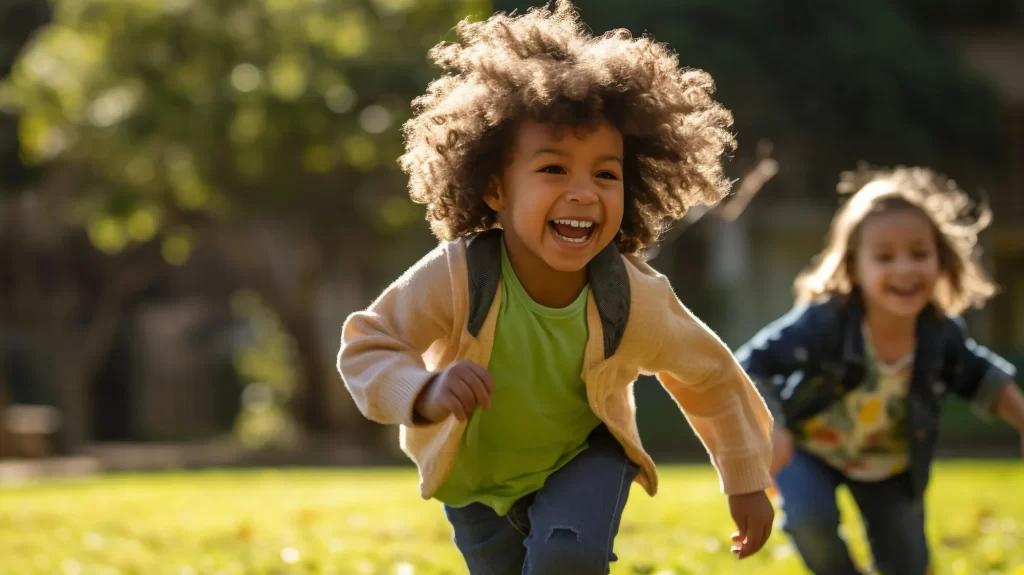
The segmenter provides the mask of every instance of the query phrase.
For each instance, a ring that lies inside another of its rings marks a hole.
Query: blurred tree
[[[47,0],[9,0],[0,6],[0,79],[4,79],[10,74],[17,57],[33,32],[48,21],[50,16],[50,8]],[[0,194],[7,194],[23,185],[27,177],[26,169],[19,160],[19,148],[17,136],[17,117],[12,111],[0,107]]]
[[[116,336],[122,307],[157,273],[159,258],[147,257],[147,247],[130,250],[115,258],[104,258],[90,246],[82,231],[67,220],[65,210],[70,193],[74,188],[69,179],[71,171],[53,173],[51,178],[22,162],[19,141],[19,110],[0,106],[0,292],[0,387],[9,386],[0,392],[0,412],[5,401],[44,403],[55,400],[65,406],[64,445],[73,449],[78,443],[88,422],[89,402],[81,383],[93,379]],[[0,78],[6,78],[32,34],[51,19],[48,0],[11,0],[0,5]],[[42,389],[45,381],[56,382],[55,389]]]
[[[483,0],[59,0],[54,3],[54,18],[16,65],[2,99],[21,113],[21,149],[25,161],[75,173],[71,221],[86,228],[93,244],[105,254],[122,254],[157,241],[167,263],[185,263],[197,242],[209,242],[231,256],[237,272],[273,308],[296,346],[300,362],[292,408],[309,431],[322,432],[334,429],[328,391],[338,380],[325,339],[336,346],[340,317],[323,318],[317,308],[325,276],[361,283],[396,271],[388,256],[400,246],[427,239],[425,226],[412,226],[423,213],[407,199],[403,178],[394,161],[401,151],[400,125],[408,114],[409,99],[421,92],[435,72],[425,66],[425,53],[464,15],[486,13]]]
[[[866,0],[862,2],[817,2],[809,0],[780,0],[775,2],[699,0],[646,0],[623,10],[617,1],[579,2],[582,17],[597,33],[616,28],[627,28],[637,35],[648,32],[680,53],[681,64],[706,69],[715,78],[719,98],[734,112],[740,156],[748,156],[759,139],[774,141],[781,170],[778,180],[769,186],[789,192],[800,190],[831,198],[839,172],[863,160],[876,164],[905,163],[942,164],[946,170],[963,173],[959,166],[950,167],[949,162],[962,160],[986,167],[1004,154],[993,153],[998,141],[995,105],[989,88],[970,74],[944,41],[919,26],[902,4],[954,7],[971,2],[893,2],[886,0]],[[522,10],[542,2],[534,0],[495,0],[495,10]],[[987,13],[1009,10],[1009,1],[985,1]]]

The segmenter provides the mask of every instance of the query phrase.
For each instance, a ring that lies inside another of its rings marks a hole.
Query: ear
[[[501,181],[497,176],[491,176],[488,182],[484,195],[484,201],[490,208],[496,212],[502,211],[504,207],[504,193]]]

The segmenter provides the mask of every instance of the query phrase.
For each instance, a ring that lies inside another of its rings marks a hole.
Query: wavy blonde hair
[[[996,287],[978,262],[978,234],[991,223],[992,212],[984,205],[977,205],[949,178],[923,167],[898,167],[891,169],[863,168],[844,173],[837,188],[840,194],[852,194],[832,219],[827,247],[812,260],[812,265],[795,280],[794,289],[797,304],[805,304],[826,296],[847,295],[854,289],[853,268],[861,230],[865,221],[880,214],[896,210],[914,210],[925,216],[934,228],[941,273],[932,301],[947,314],[956,315],[971,307],[980,307],[996,293]]]

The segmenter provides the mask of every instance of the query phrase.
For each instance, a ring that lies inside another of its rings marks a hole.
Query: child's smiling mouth
[[[548,222],[550,228],[553,234],[557,239],[572,245],[579,246],[586,245],[596,232],[597,225],[594,221],[588,220],[565,218],[559,218]]]
[[[920,294],[924,286],[921,284],[912,284],[914,285],[903,286],[889,285],[886,287],[886,291],[900,297],[908,298],[909,297],[913,297]]]

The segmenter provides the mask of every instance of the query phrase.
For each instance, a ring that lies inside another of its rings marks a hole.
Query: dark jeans
[[[590,435],[588,448],[548,478],[543,488],[518,502],[506,517],[499,516],[490,508],[479,503],[460,508],[445,507],[446,515],[453,526],[455,543],[463,555],[471,575],[607,575],[610,562],[615,561],[613,545],[632,482],[639,468],[627,458],[622,447],[602,424]]]
[[[860,509],[877,570],[884,575],[924,575],[928,570],[929,556],[924,529],[924,510],[922,500],[911,496],[908,476],[904,474],[878,482],[853,481],[812,455],[797,449],[790,464],[777,475],[776,480],[785,516],[783,526],[809,570],[818,575],[859,575],[838,530],[840,519],[836,501],[836,489],[841,483],[847,486]]]

